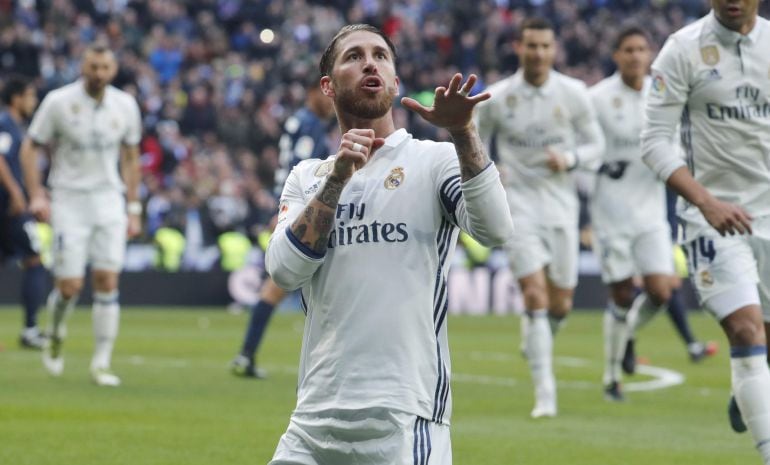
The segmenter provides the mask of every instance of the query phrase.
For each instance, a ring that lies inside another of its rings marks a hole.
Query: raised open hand
[[[415,100],[407,97],[402,98],[401,102],[403,106],[417,113],[425,120],[438,127],[444,128],[451,132],[465,129],[471,125],[472,112],[475,105],[491,97],[490,92],[484,92],[472,97],[467,96],[477,81],[476,75],[471,74],[462,86],[463,74],[457,73],[451,79],[448,87],[437,87],[435,91],[435,98],[432,107],[425,107]]]

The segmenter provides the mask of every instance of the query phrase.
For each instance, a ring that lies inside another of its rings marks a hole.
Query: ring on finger
[[[458,94],[464,97],[466,97],[468,96],[470,91],[465,89],[466,88],[461,88],[458,92]]]
[[[357,152],[362,152],[363,146],[360,144],[356,142],[354,142],[352,146],[351,150]]]

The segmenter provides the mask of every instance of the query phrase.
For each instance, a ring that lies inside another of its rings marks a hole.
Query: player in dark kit
[[[19,258],[23,273],[22,278],[21,301],[24,308],[24,328],[20,337],[20,345],[26,348],[41,349],[45,340],[37,326],[37,311],[44,299],[46,272],[41,263],[39,251],[40,242],[37,235],[37,225],[27,211],[27,203],[22,180],[19,152],[24,135],[23,125],[32,115],[38,103],[35,87],[28,81],[18,78],[10,78],[2,88],[2,101],[6,108],[0,115],[0,258]]]

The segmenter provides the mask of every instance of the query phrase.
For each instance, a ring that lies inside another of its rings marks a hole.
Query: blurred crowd
[[[455,71],[478,73],[481,88],[516,70],[517,60],[512,47],[519,24],[530,15],[546,16],[555,24],[561,45],[556,68],[591,85],[612,72],[611,49],[615,34],[629,19],[646,27],[658,47],[667,35],[708,11],[708,0],[331,0],[0,0],[0,77],[12,72],[28,76],[38,83],[41,94],[77,79],[81,53],[86,45],[98,39],[109,44],[116,52],[121,67],[114,84],[136,96],[143,113],[144,137],[141,145],[143,178],[142,191],[147,219],[144,241],[150,241],[158,228],[169,227],[181,231],[188,241],[203,246],[214,244],[222,232],[237,230],[254,239],[268,226],[276,208],[274,173],[278,165],[278,144],[284,121],[303,104],[307,76],[316,76],[319,56],[335,32],[346,23],[366,22],[381,27],[393,40],[398,50],[402,94],[428,100],[436,86],[446,82]],[[394,117],[417,137],[446,138],[397,106]],[[331,147],[335,147],[338,136],[332,124],[328,137]]]

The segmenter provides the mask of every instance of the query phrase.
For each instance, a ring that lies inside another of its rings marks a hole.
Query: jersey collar
[[[514,84],[520,84],[521,86],[523,96],[527,98],[532,98],[536,96],[547,97],[551,95],[553,91],[553,76],[556,71],[551,70],[547,79],[541,86],[537,87],[532,85],[525,80],[523,76],[523,71],[521,68],[514,74]]]
[[[410,137],[409,133],[404,128],[400,128],[392,133],[387,137],[385,138],[385,142],[383,147],[392,148],[396,147]]]
[[[709,21],[711,24],[711,28],[721,43],[728,45],[732,45],[741,40],[753,45],[757,40],[760,33],[760,29],[762,25],[761,18],[759,16],[752,30],[747,35],[743,35],[737,32],[727,28],[720,23],[716,17],[715,13],[712,9],[709,15]]]

